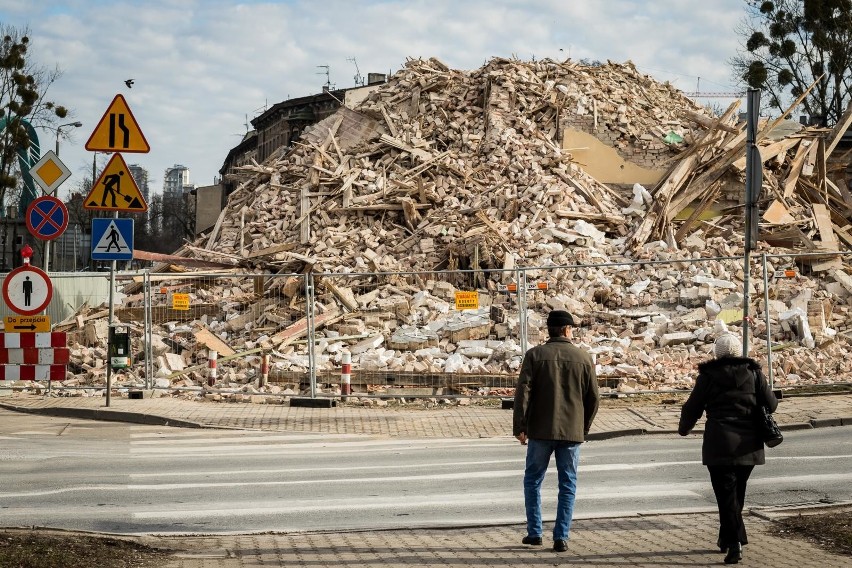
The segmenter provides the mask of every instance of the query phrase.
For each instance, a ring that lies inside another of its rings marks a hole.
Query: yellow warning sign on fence
[[[190,309],[190,295],[187,293],[174,293],[172,297],[172,309],[177,310],[183,310],[185,311]]]
[[[457,310],[474,309],[479,309],[478,291],[455,291],[455,307]]]

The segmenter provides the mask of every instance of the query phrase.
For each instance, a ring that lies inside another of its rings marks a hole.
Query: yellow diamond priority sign
[[[42,157],[29,171],[34,180],[42,187],[46,194],[51,194],[66,180],[71,176],[71,172],[58,157],[53,151],[47,151]]]

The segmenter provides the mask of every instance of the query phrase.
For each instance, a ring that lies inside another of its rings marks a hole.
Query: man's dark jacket
[[[513,424],[513,436],[525,431],[527,438],[583,442],[590,429],[599,404],[599,394],[594,364],[589,354],[571,344],[567,337],[550,338],[546,343],[529,350],[524,357],[515,394]]]
[[[759,402],[766,405],[772,413],[777,408],[778,402],[764,377],[759,363],[750,358],[736,357],[723,357],[702,363],[698,367],[699,373],[692,391],[682,408],[678,431],[685,436],[695,425],[705,411],[707,416],[703,437],[702,460],[703,465],[761,465],[765,463],[764,446],[756,428],[755,413]]]

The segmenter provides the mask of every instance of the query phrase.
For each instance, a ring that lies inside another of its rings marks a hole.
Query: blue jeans
[[[541,497],[541,488],[550,460],[551,454],[555,453],[558,476],[558,502],[556,519],[553,534],[553,540],[568,540],[573,513],[576,488],[580,443],[556,440],[528,439],[524,484],[524,492],[527,523],[527,535],[542,537]]]

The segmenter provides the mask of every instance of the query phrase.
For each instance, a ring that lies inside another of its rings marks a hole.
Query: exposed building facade
[[[307,127],[316,123],[331,115],[342,106],[352,108],[386,81],[386,75],[379,73],[368,73],[368,85],[345,89],[325,90],[318,94],[286,100],[274,105],[251,121],[254,131],[248,133],[238,145],[229,152],[222,167],[219,171],[227,195],[235,188],[235,183],[227,176],[239,166],[254,160],[260,163],[278,151],[286,151]]]

